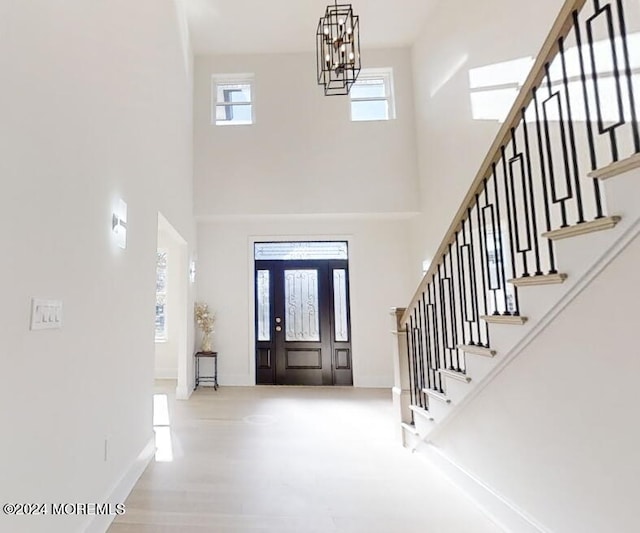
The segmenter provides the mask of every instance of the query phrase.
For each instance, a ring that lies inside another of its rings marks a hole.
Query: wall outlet
[[[30,330],[55,329],[60,329],[62,326],[62,301],[54,300],[45,300],[32,298]]]

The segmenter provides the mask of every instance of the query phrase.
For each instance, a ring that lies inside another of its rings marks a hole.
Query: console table
[[[204,352],[200,351],[195,353],[195,388],[197,388],[201,382],[205,384],[205,382],[214,384],[214,390],[217,390],[218,386],[217,377],[217,360],[218,352]],[[212,358],[214,363],[214,371],[213,375],[200,375],[200,360],[203,358]]]

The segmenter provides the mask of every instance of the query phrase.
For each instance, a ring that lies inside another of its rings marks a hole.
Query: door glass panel
[[[271,319],[270,312],[270,271],[266,270],[257,270],[257,284],[256,288],[257,294],[257,317],[258,339],[260,341],[271,341],[270,328]]]
[[[318,283],[318,270],[285,270],[285,295],[286,317],[286,341],[320,341],[319,326]]]
[[[343,269],[335,269],[333,272],[334,309],[334,326],[335,340],[339,342],[349,342],[347,311],[346,271]]]
[[[315,242],[266,242],[254,244],[254,256],[256,260],[327,260],[331,259],[344,260],[348,259],[348,247],[347,242],[341,241],[331,242],[317,241]]]

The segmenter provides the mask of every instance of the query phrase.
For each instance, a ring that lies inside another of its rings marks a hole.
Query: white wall
[[[207,302],[217,315],[214,338],[214,349],[219,352],[219,380],[221,384],[255,385],[253,291],[253,267],[252,240],[262,240],[349,239],[349,248],[353,365],[354,385],[362,387],[391,387],[393,380],[388,318],[389,308],[407,300],[411,287],[407,282],[408,255],[409,251],[408,220],[336,217],[264,217],[244,218],[239,217],[198,223],[199,252],[197,278],[199,299]]]
[[[195,66],[195,210],[198,215],[224,214],[343,213],[394,212],[416,211],[418,206],[417,167],[410,54],[408,48],[362,52],[368,67],[393,67],[397,107],[397,120],[354,123],[350,121],[349,98],[345,96],[325,97],[322,88],[316,84],[315,59],[314,54],[211,56],[196,57]],[[255,124],[250,126],[211,126],[211,75],[227,73],[253,73],[255,77]]]
[[[640,433],[637,423],[637,377],[640,373],[640,360],[633,317],[637,316],[637,303],[640,298],[640,287],[637,281],[637,266],[640,261],[640,236],[636,238],[491,384],[434,440],[445,454],[535,519],[550,531],[557,533],[600,533],[606,531],[629,533],[637,531],[637,509]],[[620,280],[631,280],[622,286]]]
[[[409,300],[412,287],[407,284],[408,218],[418,207],[417,164],[410,53],[405,49],[364,51],[368,67],[393,67],[397,119],[385,122],[351,123],[348,97],[326,97],[316,82],[314,54],[211,56],[195,58],[195,209],[200,219],[197,279],[199,300],[206,301],[217,314],[213,346],[220,352],[219,369],[221,384],[254,384],[253,314],[251,236],[267,236],[274,240],[340,236],[350,238],[354,371],[355,386],[390,386],[392,381],[387,320],[388,309]],[[211,75],[233,73],[253,73],[255,77],[255,124],[251,126],[211,126]],[[360,214],[359,219],[341,214]]]
[[[536,2],[515,2],[508,0],[491,0],[483,2],[464,2],[464,10],[455,2],[438,2],[412,50],[418,152],[419,158],[420,192],[422,217],[416,220],[413,269],[417,277],[423,259],[431,260],[479,168],[500,126],[499,122],[473,120],[470,97],[469,70],[475,68],[522,57],[536,55],[562,5],[562,0],[543,0]]]
[[[193,247],[195,232],[192,216],[192,144],[190,64],[186,63],[175,6],[172,0],[54,0],[0,3],[0,69],[2,73],[0,148],[0,240],[5,251],[0,263],[1,306],[0,313],[0,425],[4,431],[0,444],[0,499],[4,502],[103,502],[152,436],[151,405],[154,361],[155,262],[158,211],[162,211]],[[10,519],[2,515],[0,525],[2,531],[62,533],[84,530],[85,516]],[[62,299],[64,305],[62,330],[29,332],[30,298]],[[128,203],[129,246],[123,251],[114,245],[110,228],[112,207],[119,197]],[[104,460],[105,437],[108,441],[108,459]]]

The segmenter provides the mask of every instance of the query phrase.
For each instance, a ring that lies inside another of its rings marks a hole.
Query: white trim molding
[[[418,456],[435,466],[458,487],[462,489],[471,500],[479,507],[481,511],[506,532],[519,533],[552,533],[551,531],[475,476],[449,457],[441,450],[432,444],[422,444],[418,442],[417,446]]]
[[[132,463],[112,489],[99,503],[121,504],[125,502],[131,491],[146,468],[154,457],[156,448],[154,435],[153,435]],[[105,533],[115,518],[115,515],[97,515],[89,518],[82,530],[86,533]]]

